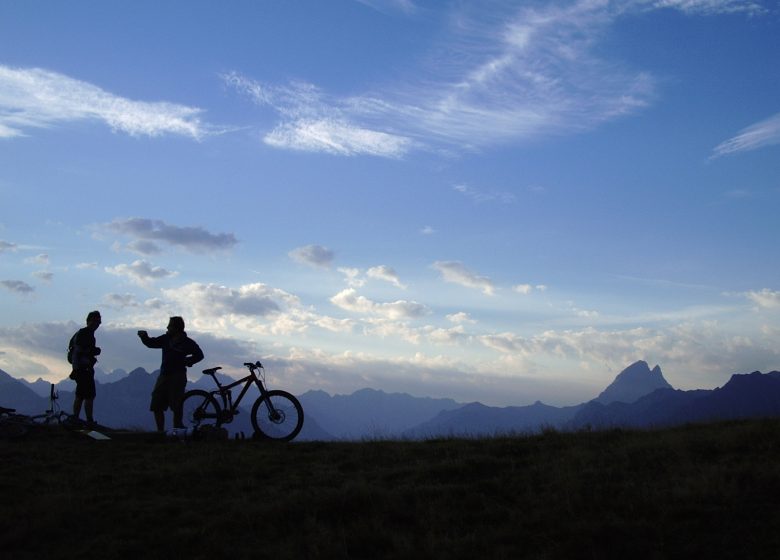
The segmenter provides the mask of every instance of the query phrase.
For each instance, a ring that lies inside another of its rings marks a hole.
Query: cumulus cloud
[[[512,289],[514,292],[522,294],[527,295],[531,293],[535,290],[540,291],[544,291],[547,289],[545,285],[536,285],[536,286],[529,284],[518,284],[512,287]]]
[[[20,280],[0,280],[0,285],[6,289],[12,292],[20,294],[28,294],[34,292],[34,288],[25,282]]]
[[[721,379],[733,372],[743,372],[773,368],[780,355],[771,338],[764,341],[730,333],[713,322],[703,322],[682,323],[662,328],[640,327],[622,330],[602,330],[591,327],[582,330],[548,331],[532,336],[523,336],[510,332],[479,335],[474,338],[486,347],[508,356],[517,356],[524,359],[542,361],[546,358],[593,364],[605,364],[617,371],[640,358],[682,372],[689,388],[696,387],[695,383],[716,376]]]
[[[292,259],[300,263],[319,268],[329,268],[335,256],[333,251],[321,245],[308,245],[297,248],[288,253]]]
[[[375,267],[369,268],[367,272],[368,277],[384,281],[392,284],[402,289],[406,289],[406,285],[402,284],[398,275],[394,269],[385,265],[381,265]]]
[[[359,288],[365,285],[365,280],[361,276],[361,270],[357,268],[342,267],[337,270],[343,274],[344,274],[348,286],[355,288]]]
[[[416,302],[411,301],[399,300],[394,302],[378,303],[358,294],[354,288],[349,288],[342,291],[330,299],[331,303],[342,309],[357,313],[366,314],[370,314],[394,320],[418,318],[429,313],[429,309],[425,306]]]
[[[48,266],[49,262],[50,262],[48,254],[40,254],[33,257],[26,258],[24,262],[28,264]]]
[[[127,293],[122,294],[112,293],[104,296],[102,300],[103,304],[111,308],[118,309],[122,309],[135,307],[139,307],[140,305],[135,295]]]
[[[25,135],[28,130],[39,128],[48,128],[61,123],[87,120],[104,122],[114,131],[120,131],[133,136],[148,136],[153,137],[168,134],[187,136],[197,140],[209,135],[209,127],[200,121],[201,109],[165,102],[152,102],[134,101],[109,93],[94,85],[54,72],[38,68],[16,68],[0,65],[0,138],[9,138]]]
[[[729,155],[741,152],[750,151],[767,146],[780,143],[780,112],[769,118],[748,127],[739,132],[736,136],[719,144],[713,151],[713,158]]]
[[[236,245],[238,241],[232,233],[222,233],[214,234],[201,227],[167,225],[165,221],[143,218],[128,218],[126,219],[117,219],[103,226],[106,230],[135,238],[128,246],[132,251],[147,255],[159,253],[161,248],[156,244],[160,242],[193,252],[211,252],[227,250]]]
[[[765,288],[759,291],[752,291],[745,294],[748,299],[755,303],[758,307],[768,309],[776,309],[780,308],[780,291],[776,291]]]
[[[470,288],[478,289],[487,295],[494,295],[495,291],[495,285],[489,278],[479,275],[467,269],[461,262],[455,261],[437,261],[431,266],[441,273],[444,281],[457,284]]]
[[[16,244],[2,240],[0,240],[0,253],[7,252],[5,251],[11,252],[17,250],[18,246]]]
[[[277,313],[284,307],[299,305],[299,299],[288,292],[270,287],[262,283],[255,283],[233,288],[215,284],[191,283],[178,288],[162,290],[165,296],[178,305],[192,309],[194,313],[201,317],[219,317],[227,315],[232,315],[252,317],[264,317]]]
[[[162,267],[154,266],[145,260],[137,260],[130,264],[122,264],[112,267],[105,267],[106,272],[114,275],[128,278],[135,282],[143,284],[153,281],[177,276],[177,272],[168,270]]]
[[[470,317],[469,313],[461,312],[456,312],[458,313],[450,314],[446,315],[447,320],[453,323],[459,324],[464,323],[476,323],[476,321]]]
[[[47,271],[38,271],[32,274],[37,278],[46,282],[49,282],[53,280],[54,276],[53,272]]]

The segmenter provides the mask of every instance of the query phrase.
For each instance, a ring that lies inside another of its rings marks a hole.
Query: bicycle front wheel
[[[295,396],[285,391],[273,390],[267,392],[254,403],[251,413],[251,421],[256,434],[268,439],[280,441],[289,441],[296,437],[303,427],[304,417],[302,406]]]
[[[195,389],[186,392],[183,398],[183,415],[182,420],[186,428],[195,429],[202,428],[206,426],[219,427],[221,423],[221,412],[220,407],[213,395],[203,390]]]

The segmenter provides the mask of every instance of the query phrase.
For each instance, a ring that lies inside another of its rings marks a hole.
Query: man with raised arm
[[[87,422],[90,426],[95,424],[93,413],[93,405],[96,394],[95,375],[94,367],[97,362],[97,356],[101,353],[101,349],[96,346],[95,332],[102,322],[100,311],[91,311],[86,317],[86,326],[77,331],[71,339],[69,351],[69,359],[72,365],[72,371],[69,377],[77,383],[73,405],[73,418],[78,421],[83,403]]]
[[[170,317],[166,333],[157,337],[149,337],[148,332],[142,330],[137,333],[143,344],[150,348],[162,348],[162,360],[159,375],[152,393],[150,407],[153,412],[158,432],[164,431],[164,411],[170,407],[173,413],[173,428],[184,428],[182,421],[182,411],[183,397],[187,381],[186,369],[201,361],[204,357],[203,353],[197,343],[188,337],[185,331],[185,323],[181,316]]]

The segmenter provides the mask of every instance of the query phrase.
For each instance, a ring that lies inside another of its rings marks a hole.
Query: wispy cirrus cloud
[[[413,0],[357,0],[357,1],[383,13],[389,13],[400,12],[406,14],[412,14],[418,11],[418,8]]]
[[[147,256],[161,252],[158,243],[163,243],[193,252],[212,252],[230,249],[239,242],[232,233],[212,233],[201,227],[171,225],[161,220],[142,218],[118,219],[103,225],[103,229],[135,238],[132,242],[128,244],[128,248],[133,251]]]
[[[510,204],[516,202],[516,197],[513,193],[505,191],[487,190],[481,190],[470,186],[466,184],[457,184],[452,189],[478,203],[487,202],[496,202],[504,204]]]
[[[468,269],[460,261],[437,261],[431,266],[441,273],[443,279],[447,282],[458,284],[470,288],[478,289],[487,295],[494,295],[495,291],[495,284],[490,278],[479,275]]]
[[[714,148],[712,158],[735,154],[736,153],[755,150],[763,147],[780,143],[780,112],[771,117],[750,126],[742,130],[734,137],[723,142]]]
[[[0,138],[11,138],[26,135],[30,129],[48,128],[62,123],[85,120],[101,121],[115,131],[123,132],[133,136],[148,136],[152,137],[170,134],[190,137],[199,140],[214,130],[201,121],[202,109],[166,102],[148,102],[131,100],[110,93],[92,84],[41,68],[16,68],[0,65]]]
[[[460,150],[585,131],[610,121],[639,112],[656,99],[656,78],[649,72],[632,68],[600,47],[600,41],[621,18],[650,10],[671,9],[693,16],[738,13],[758,15],[766,11],[759,3],[742,0],[627,0],[623,2],[580,0],[572,2],[553,1],[541,3],[491,2],[486,10],[481,2],[461,3],[447,15],[450,23],[413,78],[395,80],[349,96],[330,95],[311,83],[300,82],[278,85],[260,83],[234,71],[222,76],[229,86],[277,112],[280,120],[264,138],[273,147],[348,155],[368,154],[386,157],[401,157],[416,149]],[[364,0],[382,11],[391,6],[411,14],[413,3]]]
[[[646,5],[654,9],[670,8],[678,10],[688,14],[705,15],[711,15],[735,13],[745,13],[751,15],[757,15],[766,13],[766,8],[759,3],[748,0],[639,0],[637,3]]]
[[[222,76],[226,84],[253,100],[258,105],[272,107],[280,116],[283,121],[264,137],[265,143],[274,147],[304,151],[321,152],[344,156],[369,155],[395,158],[403,156],[411,147],[413,143],[411,139],[391,132],[378,130],[367,125],[358,124],[351,118],[348,104],[343,100],[327,96],[314,85],[297,82],[284,86],[265,85],[232,71]]]

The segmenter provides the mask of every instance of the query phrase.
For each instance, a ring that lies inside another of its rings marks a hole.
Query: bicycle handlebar
[[[259,368],[263,368],[262,364],[258,361],[255,363],[244,363],[243,365],[251,370],[253,370]]]

